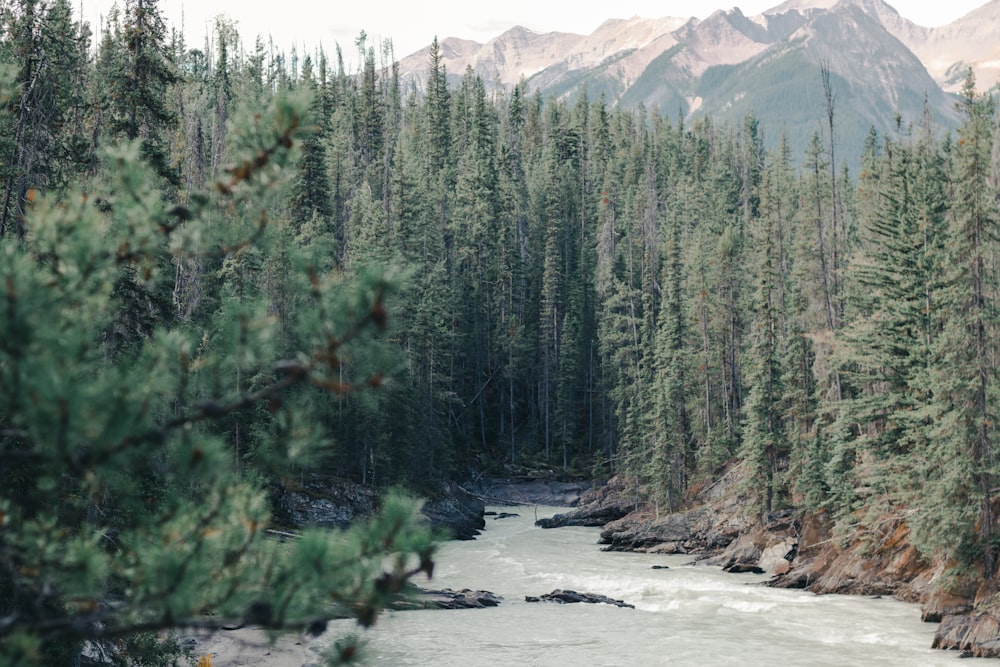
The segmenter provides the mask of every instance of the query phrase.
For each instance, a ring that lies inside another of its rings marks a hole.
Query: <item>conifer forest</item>
[[[390,45],[359,36],[350,59],[337,50],[281,51],[260,37],[250,44],[221,16],[203,45],[191,45],[161,19],[155,0],[127,0],[96,33],[76,20],[70,0],[2,0],[0,8],[0,658],[6,664],[68,664],[84,641],[96,642],[121,664],[165,664],[162,630],[212,610],[205,625],[243,617],[277,630],[321,627],[331,599],[365,623],[416,573],[432,568],[433,537],[411,518],[413,502],[448,480],[540,469],[569,478],[631,477],[646,483],[661,510],[679,509],[687,491],[741,465],[745,500],[761,518],[788,507],[827,514],[842,534],[865,530],[886,516],[904,517],[919,552],[996,577],[1000,527],[995,489],[1000,478],[1000,143],[994,101],[969,77],[957,101],[962,125],[946,129],[925,118],[901,119],[892,133],[871,132],[861,157],[836,152],[836,97],[823,70],[815,72],[816,131],[805,152],[795,151],[765,119],[750,116],[737,126],[675,118],[656,109],[625,110],[587,94],[544,99],[523,85],[501,91],[470,72],[451,86],[435,40],[422,80],[403,80]],[[293,481],[306,470],[395,491],[372,524],[338,535],[316,533],[288,548],[266,538],[269,487]]]

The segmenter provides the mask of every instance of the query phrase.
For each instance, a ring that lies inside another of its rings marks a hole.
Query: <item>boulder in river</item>
[[[634,513],[630,516],[605,524],[601,533],[599,543],[606,545],[606,551],[647,551],[659,553],[701,553],[718,551],[730,543],[738,533],[738,527],[729,525],[725,521],[725,517],[707,505],[686,511],[662,515]]]
[[[730,573],[742,573],[763,574],[764,570],[755,564],[751,563],[734,563],[723,568],[724,571]]]
[[[757,564],[764,572],[772,573],[778,575],[787,573],[789,571],[791,562],[794,561],[798,548],[797,538],[789,537],[779,542],[766,547],[761,554]]]
[[[758,528],[742,534],[721,553],[707,559],[708,564],[718,565],[728,572],[750,572],[782,575],[789,571],[797,553],[798,547],[797,539],[785,530],[780,531],[769,528]]]
[[[940,589],[931,593],[921,606],[921,620],[925,622],[941,623],[944,617],[951,615],[963,615],[974,611],[973,601],[975,597],[975,591],[961,590],[954,592],[948,590]]]
[[[474,609],[498,606],[503,598],[489,591],[465,589],[457,591],[448,588],[437,590],[418,588],[415,596],[393,602],[391,608],[397,610],[426,609]]]
[[[588,593],[581,593],[570,590],[555,589],[550,593],[539,596],[525,596],[526,602],[554,602],[562,604],[573,603],[602,603],[624,608],[635,608],[634,605],[625,602],[621,600],[613,599],[603,595]]]

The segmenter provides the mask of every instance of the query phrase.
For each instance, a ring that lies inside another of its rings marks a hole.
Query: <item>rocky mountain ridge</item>
[[[982,88],[992,87],[1000,81],[1000,0],[993,0],[947,25],[927,28],[910,21],[883,0],[789,0],[756,16],[746,17],[738,7],[717,11],[705,19],[677,17],[609,19],[589,35],[560,32],[538,33],[517,25],[485,44],[452,36],[440,41],[444,64],[452,74],[461,75],[469,67],[488,81],[512,86],[522,79],[530,80],[549,68],[576,71],[614,61],[625,78],[635,80],[656,57],[679,45],[689,52],[690,74],[697,76],[713,65],[742,63],[781,41],[798,39],[797,31],[827,14],[858,10],[876,22],[889,37],[896,39],[914,54],[941,89],[957,93],[966,69],[972,67]],[[402,59],[401,72],[406,75],[421,75],[426,69],[430,45]]]
[[[783,131],[795,149],[802,149],[820,128],[826,111],[819,69],[829,69],[836,101],[841,140],[849,155],[857,155],[870,127],[887,134],[921,118],[925,105],[939,125],[953,128],[957,123],[953,93],[959,91],[970,67],[980,89],[992,88],[1000,81],[1000,0],[994,0],[946,26],[926,28],[905,18],[883,0],[790,0],[758,15],[746,16],[737,8],[716,11],[704,20],[678,17],[611,19],[589,35],[535,32],[517,26],[484,44],[450,37],[440,42],[441,62],[454,83],[469,70],[480,76],[487,85],[507,89],[523,81],[530,92],[572,100],[585,91],[589,100],[603,97],[609,106],[655,109],[669,116],[692,119],[704,114],[726,122],[739,122],[751,112],[772,130],[765,138],[773,147]],[[399,61],[401,76],[421,82],[427,77],[430,46]]]

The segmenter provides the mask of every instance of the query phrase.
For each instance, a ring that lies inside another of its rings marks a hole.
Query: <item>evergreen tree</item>
[[[429,58],[428,80],[425,103],[423,145],[426,157],[427,178],[433,194],[435,205],[434,212],[440,224],[444,224],[447,216],[448,194],[453,182],[454,172],[448,151],[452,144],[450,119],[451,113],[451,95],[448,88],[446,67],[442,64],[442,56],[437,38],[432,43]]]
[[[500,236],[497,240],[500,288],[497,295],[498,309],[495,335],[503,365],[503,382],[498,403],[498,435],[509,446],[509,463],[514,464],[518,458],[517,431],[527,423],[526,407],[531,401],[526,399],[530,392],[531,381],[523,371],[529,367],[533,349],[533,338],[528,330],[530,306],[529,301],[528,268],[529,256],[527,223],[529,204],[525,175],[523,137],[524,115],[523,86],[518,85],[513,91],[505,113],[501,118],[497,192]]]
[[[651,357],[643,359],[644,341],[642,336],[643,310],[642,279],[643,275],[642,242],[636,199],[642,196],[637,190],[636,176],[646,171],[635,167],[637,133],[631,115],[617,115],[618,126],[614,128],[615,139],[620,142],[614,163],[605,176],[601,207],[598,212],[596,276],[594,280],[598,307],[598,340],[603,366],[607,369],[605,385],[612,411],[607,420],[616,469],[637,476],[648,461],[644,448],[653,434],[644,428],[643,419],[653,415],[641,415],[642,391],[649,388],[643,381],[650,381],[653,365]],[[642,192],[645,193],[647,183],[643,182]]]
[[[411,528],[412,502],[390,499],[370,525],[344,533],[308,532],[288,549],[267,537],[267,494],[255,475],[242,475],[218,426],[236,412],[255,406],[260,439],[256,452],[259,473],[270,475],[318,450],[324,439],[308,401],[288,400],[296,389],[338,394],[374,383],[373,369],[354,362],[346,376],[340,360],[380,358],[368,336],[385,324],[389,283],[373,275],[349,288],[331,276],[320,276],[301,257],[292,261],[294,283],[309,304],[296,324],[301,347],[292,356],[281,356],[267,304],[239,286],[251,282],[234,271],[222,284],[220,308],[208,328],[160,324],[129,353],[109,359],[100,344],[101,333],[117,318],[113,289],[122,265],[132,266],[138,281],[152,281],[167,241],[175,253],[221,255],[223,273],[253,253],[266,251],[271,211],[281,183],[307,106],[294,100],[279,100],[273,111],[241,124],[233,145],[238,164],[225,179],[184,206],[168,201],[154,185],[159,175],[145,166],[141,143],[117,148],[107,169],[113,181],[101,187],[104,211],[79,194],[60,203],[41,199],[29,215],[28,253],[10,238],[0,240],[6,307],[0,323],[0,514],[4,527],[0,541],[0,659],[5,664],[67,664],[88,641],[133,664],[153,664],[154,654],[172,650],[154,634],[182,626],[216,629],[245,621],[276,631],[322,632],[328,619],[347,613],[370,626],[381,607],[419,571],[430,572],[432,548],[427,530]],[[350,657],[354,644],[344,646],[340,657]],[[228,210],[225,225],[215,217]]]
[[[751,233],[760,251],[751,350],[749,356],[753,361],[750,383],[751,388],[746,410],[742,457],[747,467],[746,483],[757,510],[766,516],[773,512],[780,486],[777,476],[780,461],[788,455],[785,421],[784,386],[784,373],[781,363],[782,326],[780,256],[779,228],[781,223],[781,200],[772,203],[771,207],[759,218],[750,216]]]
[[[981,557],[984,578],[989,579],[995,575],[996,557],[994,539],[993,484],[996,474],[996,369],[991,361],[995,353],[997,278],[992,260],[996,251],[998,215],[996,196],[990,185],[994,121],[993,98],[976,92],[971,72],[963,87],[960,105],[964,118],[955,148],[953,205],[950,215],[949,272],[941,303],[949,305],[943,331],[935,343],[931,386],[933,390],[935,427],[930,434],[933,445],[927,464],[948,461],[931,485],[934,501],[920,505],[921,520],[939,548],[955,554],[961,546],[967,547],[966,557]]]
[[[918,137],[887,144],[884,154],[885,166],[880,172],[877,204],[870,216],[864,220],[865,256],[856,263],[853,274],[858,284],[856,301],[862,316],[844,332],[851,358],[845,371],[855,394],[852,419],[866,426],[860,435],[872,460],[864,476],[868,484],[882,488],[888,502],[899,502],[904,485],[922,486],[920,479],[908,480],[900,474],[924,447],[928,426],[926,408],[931,400],[927,375],[933,345],[941,327],[939,308],[945,244],[945,175],[942,162],[935,149],[929,127],[925,124]]]
[[[178,186],[181,178],[171,163],[166,134],[176,123],[176,115],[167,102],[167,91],[179,78],[166,43],[166,29],[155,0],[127,0],[121,28],[111,16],[100,48],[106,52],[99,56],[108,68],[102,74],[107,86],[102,106],[109,111],[108,128],[112,141],[139,140],[143,158],[170,186]]]
[[[85,26],[73,22],[69,0],[56,0],[49,5],[32,0],[23,0],[9,5],[0,20],[0,59],[17,67],[18,92],[10,102],[15,112],[3,118],[0,169],[3,190],[0,194],[0,236],[9,230],[24,237],[23,217],[26,207],[38,191],[58,191],[88,168],[92,159],[87,138],[87,119],[85,94],[88,61],[89,33]]]
[[[212,106],[211,159],[211,173],[213,178],[218,178],[225,161],[224,149],[227,127],[234,93],[233,86],[234,70],[238,70],[238,63],[231,54],[239,45],[239,36],[233,22],[221,16],[215,18],[215,41],[216,59],[211,83],[213,102]]]
[[[385,100],[380,86],[374,47],[367,47],[366,36],[363,31],[357,42],[359,53],[363,59],[363,69],[360,76],[360,85],[355,116],[355,140],[357,167],[365,174],[371,188],[377,198],[382,198],[386,122]]]
[[[299,176],[293,188],[291,207],[291,218],[300,228],[308,224],[312,233],[335,237],[333,205],[329,190],[330,178],[327,156],[327,143],[329,139],[329,121],[324,94],[314,78],[311,57],[307,56],[303,64],[301,85],[310,91],[312,102],[310,116],[317,120],[303,143],[302,156],[299,162]]]
[[[832,196],[827,185],[827,162],[823,156],[824,148],[817,132],[815,133],[806,152],[804,187],[804,204],[800,210],[803,220],[816,232],[811,240],[801,239],[798,249],[800,256],[797,261],[809,264],[808,273],[802,272],[800,276],[809,276],[809,284],[803,287],[809,291],[810,317],[809,329],[816,331],[825,330],[825,343],[816,347],[816,353],[821,355],[829,376],[820,379],[831,399],[838,400],[842,397],[842,389],[839,375],[830,361],[826,358],[829,354],[828,344],[833,334],[840,326],[839,316],[840,308],[833,275],[832,247],[830,243],[830,213],[833,207],[830,201]]]
[[[656,351],[657,369],[657,404],[658,422],[656,426],[662,433],[654,461],[655,473],[665,488],[667,505],[672,511],[678,508],[690,474],[695,468],[692,440],[693,436],[687,404],[687,395],[689,354],[684,294],[682,289],[685,275],[682,244],[683,238],[680,216],[671,216],[669,223],[670,230],[665,249],[663,303],[660,309]]]
[[[793,249],[797,243],[795,221],[797,217],[798,194],[791,167],[790,147],[784,135],[776,152],[770,156],[763,178],[761,197],[761,211],[765,227],[771,235],[778,276],[776,310],[779,320],[779,365],[783,372],[782,415],[789,452],[788,481],[792,490],[808,503],[821,503],[823,498],[822,470],[825,464],[822,451],[816,448],[820,442],[816,437],[816,380],[813,369],[815,359],[808,333],[808,303],[802,281],[804,267],[795,264]]]
[[[457,299],[456,326],[454,333],[455,357],[466,370],[460,374],[472,382],[455,382],[459,396],[474,397],[463,399],[467,406],[463,413],[468,419],[462,426],[471,442],[478,440],[483,451],[491,447],[495,437],[487,432],[495,423],[494,415],[495,406],[487,405],[488,388],[497,378],[500,360],[495,353],[493,335],[496,330],[498,267],[496,261],[500,255],[496,244],[500,238],[496,157],[496,122],[488,107],[483,81],[478,77],[469,74],[464,82],[461,98],[468,103],[455,106],[454,134],[461,137],[450,221],[446,231],[450,240],[453,276]]]

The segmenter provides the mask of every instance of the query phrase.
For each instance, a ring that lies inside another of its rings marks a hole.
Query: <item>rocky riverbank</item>
[[[500,505],[540,505],[558,507],[573,507],[578,505],[583,497],[595,487],[592,481],[560,481],[551,476],[532,476],[525,474],[502,477],[482,477],[475,479],[467,488],[489,504]]]
[[[378,505],[378,490],[372,487],[319,475],[308,475],[295,483],[277,489],[274,494],[273,504],[278,522],[289,528],[313,527],[346,528],[355,520],[371,516]],[[421,513],[433,528],[455,539],[473,539],[485,525],[484,515],[485,505],[482,499],[455,484],[443,484],[422,506]]]
[[[592,494],[606,493],[603,486],[595,487],[591,481],[559,481],[552,475],[531,475],[523,473],[502,477],[479,477],[464,484],[452,483],[442,484],[424,503],[421,512],[431,526],[453,539],[473,539],[484,527],[485,504],[517,506],[534,505],[573,507]],[[274,490],[272,501],[278,523],[288,528],[316,527],[347,528],[353,521],[373,515],[378,503],[378,490],[372,487],[313,473]]]
[[[997,598],[995,584],[950,578],[948,587],[940,585],[948,564],[924,559],[909,541],[909,528],[901,518],[889,516],[868,531],[845,538],[833,535],[830,522],[824,514],[806,515],[789,509],[772,515],[765,526],[749,515],[737,492],[739,475],[738,466],[712,485],[692,490],[685,510],[673,513],[658,512],[656,506],[643,500],[646,491],[630,479],[614,478],[601,488],[587,492],[573,510],[536,523],[543,528],[578,525],[603,527],[598,541],[608,550],[691,555],[697,559],[736,572],[754,571],[772,574],[771,586],[804,589],[820,594],[831,593],[894,596],[904,601],[921,604],[924,621],[940,623],[933,647],[961,651],[965,656],[1000,657],[1000,618],[990,603]]]

